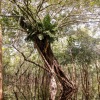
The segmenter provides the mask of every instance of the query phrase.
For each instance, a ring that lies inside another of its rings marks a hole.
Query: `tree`
[[[20,24],[20,25],[27,34],[27,36],[25,40],[34,42],[34,45],[36,49],[37,49],[43,60],[45,64],[45,68],[44,69],[50,73],[51,80],[50,85],[51,98],[54,99],[57,91],[56,86],[55,77],[59,77],[58,78],[63,88],[62,96],[61,99],[63,100],[67,98],[70,93],[65,93],[66,92],[71,92],[72,94],[73,89],[73,85],[66,77],[62,71],[59,66],[59,64],[53,53],[51,49],[51,45],[54,40],[55,40],[55,37],[58,29],[59,30],[61,31],[59,32],[63,32],[65,31],[61,30],[64,27],[68,25],[69,28],[71,25],[72,24],[76,24],[81,22],[82,20],[77,20],[77,16],[80,19],[82,18],[83,20],[84,14],[82,17],[78,16],[80,15],[82,7],[82,5],[77,5],[75,10],[73,10],[74,8],[71,2],[67,0],[67,1],[62,2],[59,0],[50,0],[49,2],[44,0],[41,0],[39,3],[38,0],[35,1],[37,3],[35,6],[34,0],[32,4],[30,0],[20,0],[22,1],[11,0],[16,6],[15,5],[13,6],[14,10],[14,12],[12,13],[14,17],[18,17],[16,19]],[[67,8],[67,5],[72,12],[68,12],[68,16],[65,15],[67,14],[63,14],[58,18],[57,19],[57,23],[52,24],[52,19],[56,21],[54,18],[58,16],[55,15],[55,13],[59,13],[59,12],[63,11],[62,13],[66,11]],[[85,1],[85,0],[77,2],[77,0],[75,0],[74,3],[74,4],[79,3],[77,4],[81,4],[81,2]],[[26,58],[26,57],[27,56],[22,54],[24,53],[20,52],[23,56],[26,61],[28,61]],[[51,11],[51,8],[55,8],[54,11],[55,12]],[[83,23],[87,23],[87,21],[83,21]],[[69,4],[72,6],[68,6]],[[65,9],[64,11],[61,9]],[[86,19],[84,20],[87,20],[87,18],[85,17]],[[46,7],[42,7],[45,6],[46,4]],[[70,91],[65,91],[68,90]],[[49,4],[50,2],[50,6]],[[80,14],[78,15],[76,14]],[[52,16],[53,14],[53,18]],[[20,19],[19,17],[20,15]],[[64,95],[66,94],[66,96]],[[73,15],[70,15],[71,14]]]
[[[38,8],[37,7],[37,12],[36,16],[35,16],[34,16],[32,11],[29,7],[30,3],[30,0],[29,2],[23,1],[24,5],[23,7],[19,5],[16,1],[13,0],[12,2],[20,9],[22,16],[20,18],[20,22],[19,22],[21,27],[27,32],[27,36],[26,40],[28,41],[29,40],[33,41],[36,49],[37,49],[43,60],[45,65],[45,67],[48,71],[50,74],[50,100],[55,100],[56,93],[57,91],[57,87],[55,77],[57,77],[60,82],[62,86],[62,95],[60,99],[63,100],[70,98],[73,92],[73,91],[75,88],[72,83],[73,82],[70,82],[61,69],[59,64],[53,53],[51,48],[51,44],[54,40],[54,36],[56,31],[55,28],[56,28],[56,24],[52,24],[51,22],[51,18],[49,14],[46,14],[44,17],[42,22],[40,21],[39,20],[39,19],[35,19],[35,17],[37,18],[37,14],[38,14],[40,10],[42,5],[40,1],[40,4]],[[15,10],[14,14],[17,16],[20,12],[19,12]],[[44,3],[44,0],[41,2]]]
[[[4,99],[3,98],[2,93],[2,34],[1,23],[0,26],[0,100]],[[1,0],[0,2],[0,14],[1,12]]]
[[[95,60],[99,61],[97,60],[99,60],[98,57],[99,55],[100,57],[100,55],[97,51],[100,49],[96,49],[95,51],[96,46],[98,45],[100,41],[99,42],[99,38],[95,38],[91,37],[89,33],[91,32],[86,28],[81,28],[76,32],[75,33],[75,34],[70,35],[68,39],[68,43],[67,52],[66,51],[67,55],[67,59],[69,59],[73,58],[73,62],[70,61],[72,64],[74,62],[77,66],[80,66],[80,68],[79,68],[81,72],[80,71],[81,77],[81,82],[82,86],[83,94],[82,98],[86,100],[90,100],[91,98],[91,88],[90,86],[91,82],[89,74],[91,73],[91,68],[90,66],[94,63],[95,65]],[[97,76],[99,76],[98,73],[98,71],[97,72]],[[96,64],[97,70],[98,68],[98,67]],[[76,69],[76,66],[75,67]],[[99,88],[99,85],[98,86]]]

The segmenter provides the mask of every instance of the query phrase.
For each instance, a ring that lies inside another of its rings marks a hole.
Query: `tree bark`
[[[0,100],[4,99],[3,98],[2,91],[2,29],[0,24]],[[1,0],[0,1],[0,15],[1,13]]]
[[[56,93],[57,91],[57,87],[55,79],[56,76],[60,82],[60,83],[62,87],[62,94],[60,98],[60,100],[68,100],[72,96],[74,88],[73,84],[71,83],[65,75],[63,71],[62,71],[58,62],[53,53],[51,49],[50,43],[47,38],[48,37],[44,37],[44,38],[43,40],[39,40],[37,36],[35,36],[33,40],[35,45],[35,46],[43,59],[46,66],[50,72],[51,73],[51,77],[50,81],[51,79],[50,86],[50,94],[51,92],[50,96],[50,100],[55,100]]]
[[[97,77],[98,87],[98,99],[100,99],[100,82],[99,69],[99,61],[97,60],[95,62],[96,72],[97,76],[96,74]]]
[[[55,78],[52,74],[50,77],[51,77],[50,80],[49,88],[50,94],[50,100],[55,100],[56,95],[57,91],[57,86]]]
[[[2,37],[1,28],[1,24],[0,26],[0,100],[2,100]]]
[[[87,64],[82,64],[82,70],[81,75],[82,73],[82,80],[81,78],[82,82],[82,85],[83,93],[85,100],[89,100],[90,98],[90,93],[89,88],[90,84],[88,72],[88,68]]]

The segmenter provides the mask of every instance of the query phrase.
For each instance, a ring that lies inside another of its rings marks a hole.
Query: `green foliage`
[[[83,64],[84,63],[89,64],[95,59],[95,55],[96,53],[93,49],[95,44],[93,43],[96,43],[97,39],[94,38],[88,35],[88,33],[85,33],[89,31],[83,32],[80,30],[77,32],[81,34],[76,34],[75,36],[75,33],[73,37],[73,35],[69,36],[67,40],[68,40],[68,48],[66,52],[68,53],[66,54],[70,56],[69,57],[73,58],[73,60],[79,62],[77,63]]]
[[[2,17],[1,21],[3,25],[4,22],[5,25],[9,25],[9,19],[6,17]]]
[[[34,37],[36,34],[41,41],[43,40],[46,35],[48,39],[51,43],[55,40],[56,37],[55,33],[56,35],[57,29],[56,27],[58,26],[55,24],[51,24],[51,18],[49,14],[47,14],[44,18],[42,22],[38,22],[38,20],[35,24],[35,26],[33,30],[31,31],[28,27],[29,31],[29,32],[26,39],[27,41],[31,41],[32,39],[32,42]]]
[[[100,0],[94,0],[90,2],[90,5],[93,6],[97,5],[100,6]]]
[[[51,19],[49,14],[48,14],[44,17],[43,22],[44,28],[45,30],[49,30],[51,26],[51,22],[50,24]]]
[[[28,59],[37,63],[41,65],[44,65],[38,54],[36,50],[34,50],[33,42],[28,43],[24,41],[25,37],[27,37],[26,40],[31,41],[33,41],[33,39],[36,35],[38,37],[41,42],[45,37],[50,41],[48,42],[53,42],[51,46],[53,47],[54,53],[60,64],[65,65],[67,64],[67,66],[63,67],[64,71],[69,75],[72,77],[73,73],[72,68],[73,65],[75,65],[76,71],[77,76],[76,76],[78,84],[79,84],[79,94],[77,95],[77,99],[79,100],[84,99],[84,91],[82,95],[82,93],[83,87],[82,89],[82,84],[81,84],[85,77],[84,78],[83,76],[81,80],[81,74],[85,72],[80,73],[80,69],[81,69],[80,65],[84,64],[88,64],[89,72],[90,87],[88,87],[92,89],[88,92],[94,93],[92,95],[93,100],[95,100],[95,98],[94,98],[97,94],[97,88],[96,69],[94,65],[95,64],[95,60],[94,60],[98,55],[95,56],[95,51],[94,53],[93,49],[97,43],[94,39],[87,35],[88,31],[88,30],[81,31],[75,32],[64,41],[62,37],[66,37],[67,33],[71,33],[69,32],[74,30],[73,29],[77,27],[77,25],[81,25],[83,24],[86,25],[85,20],[86,22],[90,20],[89,24],[94,18],[95,20],[95,14],[93,17],[91,13],[91,12],[88,11],[89,6],[95,6],[95,8],[93,11],[96,14],[95,9],[99,10],[97,9],[100,2],[99,3],[100,0],[47,0],[45,1],[43,6],[47,3],[52,4],[46,6],[48,7],[41,7],[39,14],[38,12],[37,14],[38,2],[41,6],[41,0],[31,0],[32,2],[34,2],[27,7],[23,7],[25,6],[23,2],[24,1],[29,1],[29,0],[16,0],[18,5],[21,5],[21,9],[25,9],[24,10],[23,14],[17,7],[17,11],[15,5],[12,6],[8,4],[2,7],[4,14],[9,14],[9,12],[12,14],[12,10],[14,10],[13,15],[23,15],[25,18],[24,22],[26,22],[26,26],[27,36],[25,35],[23,31],[19,30],[18,24],[19,22],[19,17],[14,18],[18,21],[18,23],[17,24],[13,18],[7,17],[3,17],[1,20],[2,24],[3,23],[2,27],[4,27],[8,29],[2,31],[5,33],[3,37],[3,64],[4,64],[3,68],[5,71],[4,75],[10,75],[14,76],[13,80],[10,76],[12,82],[7,82],[8,79],[4,77],[4,82],[6,89],[4,89],[4,95],[6,90],[7,91],[7,95],[11,96],[12,98],[8,97],[3,99],[12,100],[10,99],[15,100],[15,95],[10,95],[15,93],[12,89],[15,87],[16,82],[17,82],[21,92],[18,93],[18,90],[15,89],[16,94],[17,92],[18,99],[23,100],[25,99],[30,100],[36,99],[38,100],[43,98],[43,100],[47,99],[48,98],[44,95],[48,95],[48,84],[44,77],[43,71],[39,68],[30,63],[26,62],[23,58],[21,54],[16,51],[12,46],[11,46],[13,42],[14,44],[18,50],[22,52],[27,58]],[[31,81],[32,80],[24,80],[22,84],[18,83],[16,80],[16,72],[19,71],[18,74],[18,80],[20,81],[19,77],[23,75],[25,79],[29,78],[30,75],[34,77],[31,85],[27,83]],[[55,24],[51,23],[53,18],[55,18],[58,24],[60,34],[56,34],[58,30],[56,22]],[[4,2],[1,4],[8,3],[8,0],[1,0]],[[88,13],[92,16],[89,16],[85,17],[85,13]],[[32,20],[31,16],[33,16],[33,20],[35,17],[36,23]],[[11,9],[7,13],[5,9],[6,6],[6,9]],[[61,37],[60,38],[59,40],[54,42],[55,39]],[[22,98],[22,93],[24,94],[26,98]],[[66,28],[65,30],[60,26],[64,26]],[[27,9],[29,9],[29,14],[27,13]],[[72,25],[76,26],[73,28],[70,26]],[[23,73],[27,68],[27,71],[22,75]],[[70,69],[70,70],[69,74],[67,71]],[[24,64],[21,66],[23,62],[24,60]],[[57,82],[59,88],[59,84],[57,80]],[[58,90],[59,93],[62,90]],[[30,98],[29,95],[33,95]],[[33,13],[30,14],[31,10]],[[65,14],[60,14],[63,12]],[[15,28],[16,29],[12,29],[10,28]],[[85,7],[87,8],[83,8],[83,6]],[[48,14],[49,10],[50,14]],[[52,17],[50,15],[52,13]],[[38,17],[40,17],[40,21],[39,19]],[[83,11],[87,12],[84,13]],[[82,24],[79,23],[81,23],[82,20]],[[5,83],[6,80],[7,83]],[[93,90],[93,92],[90,91]],[[83,16],[80,15],[82,14]],[[27,19],[29,18],[30,20]],[[92,67],[89,66],[91,65]],[[35,82],[34,84],[32,83]]]

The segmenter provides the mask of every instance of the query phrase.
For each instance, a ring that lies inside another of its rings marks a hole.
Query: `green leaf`
[[[44,16],[43,23],[45,30],[49,30],[51,26],[51,22],[50,24],[51,19],[49,14],[48,13],[45,17]]]
[[[7,17],[3,17],[2,20],[3,23],[7,25],[9,25],[9,21]]]
[[[55,35],[53,34],[50,33],[52,32],[47,31],[47,35],[49,35],[51,37],[55,37]]]

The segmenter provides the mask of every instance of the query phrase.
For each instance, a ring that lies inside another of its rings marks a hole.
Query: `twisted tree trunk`
[[[38,33],[40,32],[38,28],[39,27],[35,28],[32,28],[35,26],[33,24],[34,21],[34,23],[35,24],[37,25],[35,27],[38,26],[39,26],[37,21],[34,19],[35,18],[29,15],[27,14],[32,14],[34,13],[30,11],[32,10],[26,10],[26,13],[22,8],[21,10],[21,6],[17,4],[18,3],[14,0],[13,1],[13,3],[17,5],[17,6],[21,11],[23,15],[23,17],[20,18],[20,23],[19,23],[22,28],[27,32],[28,36],[27,35],[27,40],[30,39],[32,40],[33,38],[33,41],[36,47],[42,58],[43,59],[47,69],[48,69],[51,74],[50,85],[50,100],[54,100],[56,95],[57,89],[57,87],[55,77],[57,77],[61,84],[62,88],[62,94],[60,100],[66,100],[71,97],[73,92],[74,88],[73,84],[71,83],[65,75],[63,71],[61,69],[57,60],[54,56],[53,52],[52,52],[50,44],[50,39],[49,41],[50,37],[48,35],[44,35],[44,39],[43,40],[39,40],[38,35],[43,33]],[[28,19],[30,23],[27,23],[25,20],[24,15]],[[31,17],[31,18],[33,21],[33,22],[31,23],[29,18],[30,18]],[[35,31],[33,30],[37,30],[35,32],[35,34],[33,34],[31,33]]]
[[[60,100],[68,100],[72,96],[74,88],[73,84],[71,83],[65,75],[63,71],[62,71],[56,58],[55,58],[53,53],[51,49],[50,43],[47,38],[46,35],[43,40],[39,40],[37,36],[35,36],[33,40],[36,47],[38,51],[43,59],[47,69],[48,69],[51,74],[51,78],[50,81],[51,79],[50,86],[50,100],[55,100],[56,93],[57,91],[57,87],[55,77],[57,77],[61,84],[62,88],[62,94]]]

